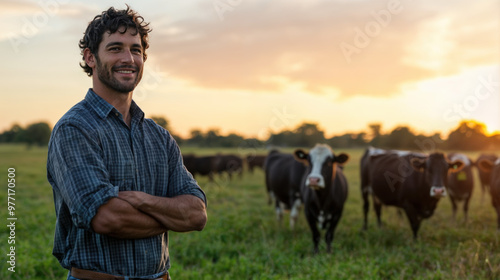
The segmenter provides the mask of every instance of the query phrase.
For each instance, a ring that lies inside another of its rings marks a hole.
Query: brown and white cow
[[[447,158],[451,161],[456,161],[458,160],[464,163],[462,170],[458,172],[450,172],[448,175],[448,184],[447,188],[452,205],[453,209],[453,220],[456,220],[457,204],[459,201],[463,201],[464,221],[467,222],[468,214],[468,207],[471,196],[472,195],[474,182],[473,178],[472,169],[473,163],[471,159],[464,154],[460,153],[450,153]]]
[[[497,215],[497,228],[500,232],[500,158],[497,158],[494,162],[489,159],[481,159],[477,164],[479,168],[490,176],[490,193],[492,200],[492,204],[496,211]]]
[[[318,246],[320,238],[320,233],[318,229],[318,224],[322,229],[326,229],[325,239],[327,246],[327,252],[330,253],[335,229],[342,215],[344,204],[347,198],[348,192],[348,186],[346,178],[338,164],[343,164],[348,160],[349,156],[343,153],[338,155],[334,154],[328,145],[318,144],[308,153],[300,149],[296,150],[294,154],[297,160],[305,166],[306,170],[303,176],[300,186],[305,215],[312,233],[314,248],[314,254],[319,252]]]
[[[446,191],[448,172],[458,172],[463,166],[463,162],[459,161],[449,162],[444,154],[436,152],[424,157],[420,154],[416,154],[410,153],[405,155],[401,155],[397,153],[391,153],[376,155],[370,157],[370,177],[371,187],[375,210],[379,226],[381,225],[381,208],[382,204],[402,208],[405,212],[409,220],[415,240],[422,220],[432,216],[440,198],[446,196]],[[367,219],[365,211],[365,222]]]

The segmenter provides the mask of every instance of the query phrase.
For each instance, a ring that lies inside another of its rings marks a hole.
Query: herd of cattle
[[[422,220],[432,216],[440,199],[449,195],[453,209],[453,219],[457,211],[457,202],[463,201],[464,218],[467,220],[468,207],[474,184],[472,169],[477,167],[483,195],[489,191],[497,216],[498,231],[500,228],[500,158],[492,154],[482,154],[474,161],[462,153],[445,154],[438,152],[427,154],[415,152],[395,150],[387,150],[370,147],[364,153],[360,162],[361,192],[363,200],[363,208],[364,219],[362,227],[366,231],[369,207],[369,201],[371,196],[379,227],[381,223],[381,215],[382,205],[398,207],[404,211],[409,221],[415,239]],[[257,165],[265,170],[265,182],[270,204],[274,200],[277,217],[281,220],[283,213],[282,207],[290,211],[290,226],[294,227],[303,204],[305,216],[312,233],[314,252],[317,253],[320,239],[319,227],[326,230],[325,240],[327,245],[327,251],[330,252],[336,226],[340,220],[348,192],[348,183],[343,171],[343,165],[350,159],[346,153],[335,154],[328,145],[318,144],[308,152],[298,148],[293,154],[283,153],[273,149],[267,156],[249,156],[246,160],[250,171]],[[241,174],[243,167],[243,160],[235,155],[221,155],[202,157],[187,155],[184,159],[185,166],[193,174],[209,175],[224,172]]]

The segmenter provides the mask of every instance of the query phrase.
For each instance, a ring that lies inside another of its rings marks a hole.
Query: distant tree
[[[34,123],[30,125],[27,127],[25,135],[27,144],[31,146],[31,145],[35,144],[39,146],[43,146],[48,144],[50,138],[51,130],[50,126],[46,123],[44,122],[40,122],[38,123]]]
[[[370,131],[369,138],[370,140],[369,144],[375,147],[377,147],[381,146],[382,136],[381,132],[382,124],[378,123],[372,123],[368,125]]]
[[[289,130],[285,130],[275,134],[273,133],[267,141],[268,144],[276,146],[296,146],[297,141],[295,133]]]
[[[202,131],[198,129],[194,129],[190,131],[190,136],[186,141],[185,140],[186,144],[194,146],[200,146],[202,145],[204,141],[204,137]]]
[[[215,128],[213,128],[206,132],[204,136],[204,146],[209,147],[215,147],[219,146],[221,137],[220,134],[220,130]]]
[[[157,124],[167,130],[172,136],[176,141],[179,144],[183,143],[185,141],[181,137],[174,133],[169,126],[169,122],[165,117],[159,116],[152,116],[151,119]]]
[[[162,127],[167,130],[170,130],[168,124],[169,126],[169,123],[167,119],[161,116],[152,116],[151,119],[156,123]]]
[[[486,127],[485,125],[476,121],[470,120],[466,120],[461,122],[457,128],[450,133],[446,142],[447,149],[468,150],[480,150],[484,149],[488,147],[488,137],[485,135]]]
[[[220,146],[223,147],[236,147],[240,146],[243,141],[245,140],[244,137],[234,133],[232,133],[224,137],[221,137],[220,142]]]
[[[415,149],[416,144],[415,143],[415,139],[416,139],[415,135],[411,132],[410,128],[406,126],[397,126],[391,133],[385,137],[383,145],[384,146],[391,149]]]
[[[329,139],[328,138],[327,144],[328,144],[333,148],[347,148],[351,147],[352,142],[352,138],[350,134],[346,134],[339,136],[335,136]]]
[[[13,124],[11,128],[8,130],[3,132],[0,136],[0,142],[5,143],[11,143],[19,141],[24,142],[24,140],[25,130],[18,124]]]
[[[318,143],[325,143],[324,132],[319,129],[317,123],[303,123],[295,129],[294,133],[296,134],[297,142],[294,146],[311,147]]]

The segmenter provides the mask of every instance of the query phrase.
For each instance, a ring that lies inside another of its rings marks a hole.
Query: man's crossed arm
[[[205,226],[207,219],[205,204],[200,198],[192,195],[181,195],[170,198],[153,196],[143,192],[135,191],[124,191],[119,193],[118,198],[113,198],[99,208],[97,213],[92,220],[92,227],[95,232],[117,238],[126,238],[133,239],[144,238],[157,235],[170,230],[178,232],[184,232],[196,230],[201,231]]]

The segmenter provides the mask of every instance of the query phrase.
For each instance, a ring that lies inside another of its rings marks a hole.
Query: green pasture
[[[319,255],[313,256],[311,234],[302,213],[294,231],[289,228],[286,214],[281,225],[277,222],[273,207],[267,204],[263,171],[257,170],[254,174],[244,173],[243,178],[216,177],[215,182],[210,182],[204,177],[197,178],[208,197],[208,222],[203,232],[179,233],[170,233],[171,274],[173,279],[500,279],[499,233],[496,228],[496,217],[488,195],[483,202],[476,175],[476,186],[469,210],[469,222],[465,225],[461,211],[456,222],[451,221],[451,204],[447,197],[441,201],[433,217],[423,222],[419,234],[419,240],[415,242],[406,218],[399,216],[395,208],[383,208],[384,228],[377,228],[373,211],[370,207],[369,228],[367,232],[361,232],[362,220],[361,196],[359,189],[359,162],[363,149],[336,151],[350,154],[351,158],[344,168],[349,184],[349,195],[342,218],[337,228],[331,254],[325,254],[326,246],[322,238]],[[51,188],[47,181],[45,172],[46,148],[27,148],[23,146],[1,145],[0,150],[0,215],[4,229],[0,231],[1,279],[66,279],[66,272],[51,254],[55,221],[55,215]],[[16,259],[15,273],[8,271],[9,236],[7,202],[7,170],[12,167],[16,169]],[[234,153],[243,156],[250,153],[266,154],[266,149],[254,148],[224,150],[185,148],[182,152],[199,154]],[[474,159],[479,153],[469,153]]]

